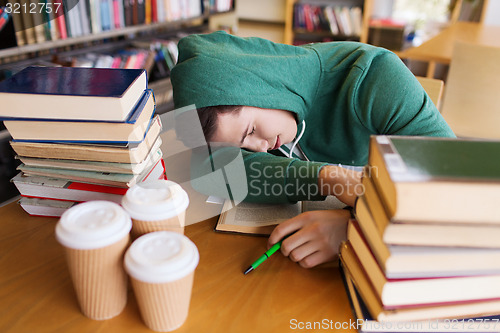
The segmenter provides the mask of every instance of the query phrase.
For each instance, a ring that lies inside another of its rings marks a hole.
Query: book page
[[[338,209],[343,208],[345,205],[333,196],[329,196],[325,201],[309,201],[299,202],[295,204],[271,204],[241,203],[236,206],[229,200],[225,201],[220,217],[214,230],[252,234],[269,235],[277,224],[294,217],[307,210]]]
[[[236,206],[229,200],[226,200],[223,207],[222,212],[215,228],[216,231],[249,234],[266,236],[270,234],[276,225],[301,213],[301,203],[291,204],[267,204],[241,203]]]
[[[275,225],[283,221],[291,218],[301,213],[301,207],[300,203],[292,204],[262,204],[246,203],[242,202],[236,206],[226,211],[223,223],[229,223],[233,225],[250,226],[264,226]]]

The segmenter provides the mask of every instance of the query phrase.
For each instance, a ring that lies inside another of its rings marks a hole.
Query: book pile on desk
[[[367,309],[372,319],[381,322],[396,322],[440,320],[440,325],[449,320],[490,316],[500,316],[500,167],[500,142],[459,139],[412,137],[372,136],[370,143],[369,161],[363,178],[364,194],[358,198],[355,209],[355,218],[348,223],[347,242],[341,245],[340,253],[342,265],[349,292],[355,312],[361,302]]]
[[[160,133],[162,125],[159,118],[155,113],[155,103],[153,91],[147,88],[146,70],[49,67],[28,67],[0,84],[0,102],[2,106],[0,116],[12,138],[11,145],[21,162],[18,168],[20,172],[12,180],[21,194],[20,204],[31,215],[59,216],[68,208],[80,202],[92,200],[107,200],[119,203],[128,188],[134,184],[152,179],[165,178],[165,170],[162,157]]]

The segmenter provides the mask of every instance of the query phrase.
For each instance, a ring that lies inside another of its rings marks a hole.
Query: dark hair
[[[242,105],[219,105],[217,106],[211,106],[199,108],[197,110],[198,115],[203,132],[204,135],[207,142],[212,141],[214,135],[217,129],[217,121],[219,114],[230,113],[238,113],[242,109]]]
[[[196,109],[197,113],[197,118],[194,114],[195,109],[193,109],[189,112],[185,111],[178,114],[175,117],[174,125],[177,139],[181,140],[185,146],[192,148],[198,147],[202,144],[208,143],[212,140],[214,135],[217,130],[217,119],[219,114],[235,112],[236,113],[242,109],[242,105],[222,105],[220,106],[210,106]],[[199,121],[203,133],[195,133],[194,134],[193,129],[198,128],[197,124],[192,123]],[[204,140],[201,136],[203,134]]]

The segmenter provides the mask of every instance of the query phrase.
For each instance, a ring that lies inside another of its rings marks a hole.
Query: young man
[[[174,92],[174,103],[177,108],[195,104],[207,142],[220,142],[243,149],[248,189],[246,200],[256,202],[295,202],[299,200],[321,200],[327,195],[336,195],[343,203],[353,206],[356,195],[354,190],[362,175],[339,165],[362,166],[367,163],[369,138],[373,134],[438,136],[453,137],[453,133],[414,76],[394,54],[384,49],[353,42],[322,43],[305,45],[299,47],[273,43],[260,38],[239,38],[220,31],[212,34],[187,36],[179,42],[179,60],[171,75]],[[340,242],[345,236],[345,226],[350,213],[342,210],[307,212],[281,224],[274,230],[269,239],[270,246],[293,232],[282,244],[282,252],[306,268],[334,259]],[[267,153],[280,149],[286,158]]]

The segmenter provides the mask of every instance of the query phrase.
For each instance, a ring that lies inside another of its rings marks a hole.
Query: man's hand
[[[284,255],[289,257],[292,261],[297,262],[304,268],[309,268],[334,260],[337,256],[340,243],[346,239],[346,234],[347,222],[350,217],[350,212],[341,209],[337,210],[329,210],[311,211],[303,213],[278,225],[271,234],[268,241],[268,248],[288,235],[291,235],[282,242],[281,251]]]
[[[362,173],[334,165],[327,165],[322,167],[319,173],[318,182],[322,195],[332,195],[337,197],[341,201],[349,206],[353,207],[357,196],[363,194],[363,188],[361,183]]]

